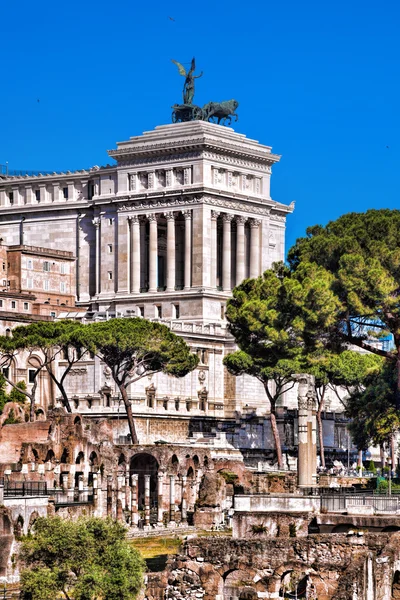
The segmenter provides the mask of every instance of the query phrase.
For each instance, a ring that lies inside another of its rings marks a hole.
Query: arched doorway
[[[145,476],[150,476],[150,523],[157,523],[158,492],[158,473],[159,465],[157,460],[152,455],[145,453],[140,453],[132,456],[130,463],[130,476],[134,475],[138,475],[138,505],[139,511],[143,511],[145,507]]]
[[[253,598],[257,598],[257,595],[252,577],[248,572],[238,569],[230,572],[224,577],[223,600],[253,600]]]
[[[392,592],[391,596],[392,600],[396,600],[400,598],[400,572],[396,571],[393,578],[392,588]]]

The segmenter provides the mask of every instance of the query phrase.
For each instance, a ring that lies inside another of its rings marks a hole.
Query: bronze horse
[[[231,124],[232,117],[235,117],[235,121],[238,121],[238,116],[235,112],[239,104],[235,99],[230,99],[232,100],[220,102],[222,103],[210,102],[203,106],[202,112],[203,110],[204,120],[215,122],[216,119],[218,124],[221,124],[221,120],[224,125],[228,120],[228,124]]]

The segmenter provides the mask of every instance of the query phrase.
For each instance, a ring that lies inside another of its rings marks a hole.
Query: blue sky
[[[8,161],[11,169],[71,170],[109,162],[106,151],[117,142],[170,121],[171,105],[180,101],[183,82],[170,58],[186,63],[194,56],[204,75],[197,83],[195,102],[201,105],[209,101],[236,98],[240,103],[236,130],[271,146],[283,158],[273,171],[272,198],[285,203],[296,200],[296,212],[288,219],[287,238],[288,248],[311,224],[324,223],[348,211],[362,211],[374,207],[399,208],[400,142],[400,3],[393,0],[302,1],[192,2],[182,0],[141,2],[122,0],[118,2],[63,0],[59,2],[15,0],[1,5],[0,26],[2,89],[0,96],[0,164]]]

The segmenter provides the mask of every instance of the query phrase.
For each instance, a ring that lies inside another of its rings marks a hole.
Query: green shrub
[[[15,415],[14,409],[11,409],[8,416],[5,420],[3,424],[3,425],[16,424],[21,423],[21,419],[20,418],[16,418]]]
[[[376,474],[376,468],[375,464],[373,460],[370,460],[367,467],[367,470],[375,474]]]
[[[11,402],[15,402],[21,404],[25,404],[27,400],[27,396],[20,390],[26,390],[27,388],[25,381],[21,380],[15,385],[18,387],[12,389],[9,395],[9,401]]]
[[[237,479],[238,479],[238,475],[236,473],[228,471],[221,471],[220,470],[219,475],[221,475],[227,484],[234,484]]]

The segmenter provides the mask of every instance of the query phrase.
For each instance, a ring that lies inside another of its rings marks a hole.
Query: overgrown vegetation
[[[35,534],[22,537],[20,557],[23,567],[21,573],[21,587],[23,600],[53,600],[58,597],[67,600],[135,600],[142,586],[144,568],[144,564],[139,554],[126,540],[126,531],[122,525],[114,521],[97,518],[81,518],[76,522],[58,517],[46,518],[40,517],[35,523]]]

